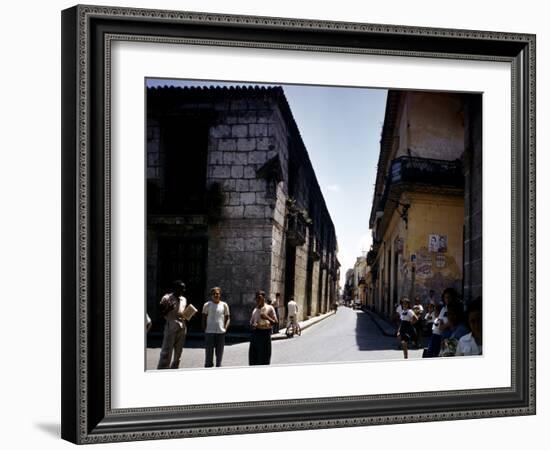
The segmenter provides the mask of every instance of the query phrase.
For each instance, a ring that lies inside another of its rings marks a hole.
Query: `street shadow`
[[[187,336],[185,341],[184,348],[205,348],[205,343],[204,334],[200,333],[193,333]],[[238,344],[245,342],[249,342],[250,339],[248,335],[235,335],[227,334],[225,341],[225,346],[230,346]],[[162,333],[155,333],[147,336],[147,348],[161,348],[163,338]]]
[[[398,341],[396,337],[388,336],[384,335],[370,316],[370,315],[362,311],[357,311],[356,330],[355,328],[357,348],[361,351],[384,350],[389,351],[394,350],[397,354],[402,351],[398,347]]]

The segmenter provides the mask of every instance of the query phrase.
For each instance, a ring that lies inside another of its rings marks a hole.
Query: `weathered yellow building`
[[[463,165],[465,153],[470,154],[468,163],[481,158],[479,152],[472,158],[472,148],[467,141],[472,134],[470,125],[465,119],[470,102],[464,94],[419,92],[389,91],[387,102],[370,224],[373,235],[373,246],[367,257],[370,273],[367,279],[367,303],[383,315],[390,315],[401,297],[420,295],[424,302],[431,289],[439,296],[446,287],[453,287],[460,293],[464,293],[464,254],[465,242],[471,233],[469,226],[465,237],[465,218],[469,218],[470,208],[465,208],[465,173]]]

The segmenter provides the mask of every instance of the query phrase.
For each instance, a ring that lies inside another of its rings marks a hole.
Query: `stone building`
[[[368,291],[372,290],[374,307],[378,312],[389,316],[401,297],[420,295],[425,302],[431,289],[439,296],[446,287],[453,287],[468,301],[481,293],[481,100],[479,95],[396,91],[390,90],[388,94],[374,196],[369,223],[373,234],[373,246],[367,257],[371,275],[368,280]]]
[[[233,328],[246,327],[255,302],[255,291],[262,289],[272,298],[280,291],[285,304],[292,294],[300,306],[300,319],[326,312],[336,296],[339,273],[336,234],[307,152],[281,87],[192,88],[164,87],[147,89],[147,308],[158,323],[158,301],[172,279],[182,279],[187,283],[187,299],[200,309],[211,287],[220,286],[231,310]]]

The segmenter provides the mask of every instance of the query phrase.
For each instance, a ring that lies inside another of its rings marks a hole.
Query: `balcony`
[[[299,214],[288,214],[287,218],[288,220],[287,237],[287,241],[290,245],[297,246],[301,246],[305,243],[306,239],[306,222],[303,216]]]
[[[400,186],[416,190],[420,189],[433,191],[460,190],[464,188],[464,177],[462,171],[462,165],[460,160],[450,161],[406,156],[402,156],[393,160],[391,164],[390,170],[386,178],[385,187],[377,209],[379,211],[383,211],[386,203],[390,195],[392,188]]]
[[[372,266],[374,263],[376,259],[377,253],[375,250],[370,250],[367,254],[366,258],[367,260],[367,264],[368,266]]]
[[[395,183],[399,182],[418,183],[431,185],[457,187],[463,187],[464,183],[464,177],[462,171],[462,165],[459,160],[452,161],[403,156],[392,161],[390,172],[390,182]]]

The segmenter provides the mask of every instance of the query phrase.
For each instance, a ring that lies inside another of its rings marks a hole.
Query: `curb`
[[[392,325],[391,325],[371,311],[362,310],[369,315],[369,317],[377,327],[385,336],[392,337],[396,337],[397,332]],[[391,332],[387,331],[391,329]]]
[[[335,314],[334,310],[329,312],[300,322],[299,321],[299,325],[302,331]],[[272,340],[287,339],[286,332],[286,327],[279,330],[279,333],[275,334],[272,334]]]
[[[334,310],[329,312],[300,322],[299,323],[301,330],[304,330],[334,314]],[[246,342],[250,340],[250,333],[243,332],[237,333],[231,333],[226,334],[226,342],[230,341],[235,342]],[[271,338],[272,340],[287,339],[286,332],[286,327],[280,329],[278,333],[274,333]],[[204,339],[204,333],[195,331],[189,331],[187,335],[186,339]],[[150,333],[150,337],[161,342],[163,336],[162,332],[155,331],[155,332]]]

